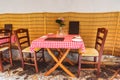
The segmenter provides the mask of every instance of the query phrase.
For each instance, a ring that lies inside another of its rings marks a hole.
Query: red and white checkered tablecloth
[[[62,41],[46,41],[44,40],[48,37],[59,37],[57,36],[53,35],[55,36],[51,36],[41,37],[37,39],[32,41],[31,46],[30,45],[31,52],[34,52],[34,49],[37,48],[64,48],[68,49],[66,48],[73,49],[79,49],[80,48],[84,53],[85,49],[85,46],[83,40],[79,41],[72,41],[72,38],[76,35],[68,35],[64,36],[64,40]]]
[[[17,42],[16,41],[15,35],[12,35],[11,38],[11,42],[13,43]],[[8,39],[0,39],[0,44],[4,42],[8,42],[10,40]],[[4,37],[5,36],[0,36],[0,37]]]

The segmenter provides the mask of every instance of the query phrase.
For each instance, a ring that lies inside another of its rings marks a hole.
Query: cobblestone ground
[[[39,62],[39,73],[36,74],[34,68],[35,67],[26,66],[24,72],[22,69],[20,66],[21,66],[20,61],[14,61],[14,66],[10,68],[3,72],[0,72],[0,80],[120,80],[120,70],[118,72],[119,67],[120,68],[119,57],[115,58],[117,57],[110,58],[112,57],[105,57],[102,65],[101,66],[101,70],[100,77],[98,78],[96,78],[96,72],[94,71],[81,71],[80,77],[79,78],[75,77],[75,78],[70,77],[60,68],[58,68],[48,76],[44,76],[44,73],[50,69],[53,65],[52,66],[51,62],[45,62],[47,63],[41,62]],[[77,64],[73,66],[70,65],[66,63],[63,64],[71,71],[71,72],[77,76]]]

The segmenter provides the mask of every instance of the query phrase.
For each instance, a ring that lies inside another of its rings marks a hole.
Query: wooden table
[[[30,47],[32,53],[33,51],[34,53],[34,49],[37,48],[46,48],[49,54],[54,60],[56,63],[50,70],[45,73],[45,77],[46,76],[52,73],[56,68],[60,66],[66,73],[72,77],[75,77],[75,75],[70,72],[62,63],[65,58],[66,60],[66,57],[69,53],[70,49],[78,49],[78,53],[86,51],[85,50],[85,48],[83,40],[81,38],[81,41],[72,41],[72,38],[77,35],[67,35],[63,37],[65,39],[62,41],[56,41],[52,40],[48,41],[50,40],[44,40],[49,37],[56,38],[60,38],[60,36],[55,35],[49,36],[45,35],[47,36],[43,36],[37,39],[33,40]],[[59,58],[55,56],[53,52],[52,53],[51,48],[56,48],[60,53],[61,54]],[[62,49],[66,49],[66,51],[64,52],[60,50]],[[67,61],[72,64],[69,60]]]

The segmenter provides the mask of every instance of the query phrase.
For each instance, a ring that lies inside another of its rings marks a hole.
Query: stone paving
[[[50,66],[54,66],[50,64],[52,63],[50,62],[45,62],[47,63],[41,62],[39,62],[39,73],[36,74],[35,71],[34,67],[32,67],[26,66],[25,70],[23,71],[21,67],[19,66],[21,66],[20,61],[14,61],[14,66],[10,68],[3,72],[0,72],[0,80],[120,80],[120,72],[119,70],[117,74],[116,71],[120,68],[119,57],[109,57],[107,56],[106,58],[105,56],[102,64],[101,67],[101,73],[99,78],[96,78],[96,73],[93,71],[81,71],[80,77],[79,78],[75,77],[75,78],[70,77],[60,68],[58,68],[48,76],[44,76],[44,73],[52,67]],[[70,64],[65,63],[65,65],[70,71],[77,76],[77,64],[73,66],[69,65]],[[114,78],[111,77],[115,76],[114,77]]]

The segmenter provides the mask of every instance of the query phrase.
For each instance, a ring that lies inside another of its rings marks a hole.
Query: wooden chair
[[[80,55],[79,54],[78,61],[78,77],[80,75],[80,71],[83,70],[97,70],[97,77],[99,77],[100,71],[101,60],[103,52],[105,41],[107,36],[108,30],[104,28],[98,28],[97,33],[95,45],[95,48],[86,48],[86,52]],[[91,65],[90,64],[95,66],[91,68],[83,68],[82,69],[81,64],[85,64],[89,65],[87,64]],[[88,58],[93,57],[93,61],[87,60],[86,61],[82,60],[82,57],[87,57]]]
[[[16,30],[15,29],[14,33],[16,37],[19,51],[20,53],[22,65],[23,70],[24,68],[25,63],[26,65],[30,65],[35,67],[36,73],[38,72],[37,57],[37,53],[41,51],[42,55],[43,56],[39,58],[44,60],[42,61],[45,61],[44,56],[44,51],[43,53],[44,49],[36,48],[34,53],[31,53],[30,49],[29,45],[30,47],[30,41],[28,29],[25,29],[21,28]],[[28,57],[27,55],[25,59],[25,54],[26,56],[28,52]],[[33,58],[32,56],[33,54]]]
[[[70,21],[69,24],[69,29],[68,33],[71,34],[79,34],[79,28],[80,22],[78,21]]]
[[[11,66],[13,66],[13,62],[12,62],[12,51],[11,51],[11,31],[10,30],[6,30],[6,29],[0,29],[0,71],[4,71],[5,70],[5,66],[3,64],[5,63],[8,63],[9,62]],[[7,55],[4,55],[4,54],[7,54]],[[6,36],[5,34],[7,34]],[[8,55],[8,56],[7,56]]]

